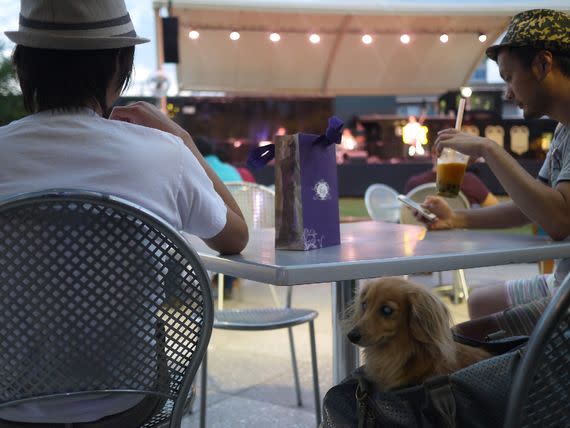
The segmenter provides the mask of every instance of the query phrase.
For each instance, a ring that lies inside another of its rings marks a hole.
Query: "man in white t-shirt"
[[[180,230],[200,237],[213,249],[222,253],[239,253],[248,243],[248,230],[240,209],[228,190],[201,156],[188,132],[169,119],[152,105],[140,102],[126,107],[111,107],[130,80],[135,45],[149,40],[137,37],[123,0],[21,0],[19,30],[5,33],[16,44],[13,60],[26,107],[33,114],[0,128],[0,197],[26,192],[52,188],[78,188],[114,194],[134,202],[154,212]],[[130,395],[123,397],[77,397],[66,402],[51,401],[44,404],[22,405],[0,410],[0,427],[6,421],[57,423],[95,421],[99,418],[125,411],[140,402],[140,397]]]

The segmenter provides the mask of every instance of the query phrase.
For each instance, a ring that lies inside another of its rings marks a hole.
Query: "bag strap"
[[[357,371],[353,375],[358,382],[357,387],[355,393],[357,409],[358,423],[358,428],[365,428],[369,412],[367,403],[368,397],[370,390],[368,381],[365,378],[361,373]]]
[[[456,428],[456,407],[455,398],[449,380],[449,376],[439,376],[426,380],[423,384],[426,392],[435,410],[440,418],[441,428]]]

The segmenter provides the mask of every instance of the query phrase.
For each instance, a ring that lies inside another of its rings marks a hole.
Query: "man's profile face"
[[[540,90],[540,83],[532,71],[532,66],[525,66],[516,55],[507,49],[501,49],[498,55],[497,61],[501,77],[507,83],[506,98],[513,101],[517,106],[523,110],[524,117],[527,119],[539,118],[546,114],[546,110],[545,106],[546,100]]]

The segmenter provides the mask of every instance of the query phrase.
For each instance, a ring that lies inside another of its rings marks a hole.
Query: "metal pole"
[[[336,385],[350,374],[359,364],[359,353],[358,348],[350,343],[343,332],[341,321],[344,318],[347,307],[353,300],[356,294],[357,288],[357,281],[353,280],[337,281],[332,288],[332,319],[333,341],[333,384]]]

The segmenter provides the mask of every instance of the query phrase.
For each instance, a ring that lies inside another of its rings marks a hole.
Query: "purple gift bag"
[[[275,160],[275,244],[277,249],[296,250],[310,250],[340,244],[340,236],[337,174],[335,144],[340,141],[343,124],[337,117],[330,117],[326,134],[318,135],[300,133],[291,135],[276,136],[272,147],[265,146],[257,149],[250,158],[250,165],[264,164],[274,156]]]

